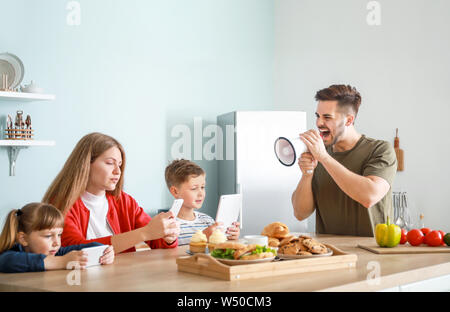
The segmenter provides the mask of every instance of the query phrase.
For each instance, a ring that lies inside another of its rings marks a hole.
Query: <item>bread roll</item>
[[[268,243],[269,247],[279,247],[280,245],[280,240],[277,240],[279,239],[273,237],[269,237],[268,239]]]
[[[275,238],[282,239],[288,236],[289,235],[289,231],[288,227],[284,223],[278,222],[274,222],[264,227],[264,228],[261,234],[269,237],[273,237]]]
[[[247,245],[239,243],[233,242],[226,242],[224,243],[216,244],[214,248],[215,249],[229,249],[227,248],[234,249],[242,249],[247,248]]]

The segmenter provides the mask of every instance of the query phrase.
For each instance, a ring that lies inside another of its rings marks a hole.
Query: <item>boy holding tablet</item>
[[[205,186],[206,175],[203,169],[193,162],[188,160],[181,159],[174,161],[166,167],[165,172],[166,183],[171,194],[177,199],[184,199],[183,204],[176,218],[180,223],[180,233],[178,237],[178,244],[181,245],[189,244],[192,235],[200,229],[208,238],[220,224],[215,222],[213,218],[203,213],[194,211],[201,208],[206,195]],[[226,231],[228,240],[237,240],[240,233],[239,222],[234,222],[233,227],[229,227]]]

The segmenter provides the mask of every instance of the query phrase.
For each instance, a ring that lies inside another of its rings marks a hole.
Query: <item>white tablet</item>
[[[229,195],[222,195],[220,198],[217,212],[216,217],[216,222],[221,222],[223,223],[222,227],[225,232],[229,226],[230,228],[233,222],[239,221],[239,216],[242,204],[242,198],[241,194],[231,194]]]
[[[171,211],[173,214],[175,218],[176,218],[181,208],[184,201],[183,199],[175,199],[172,205],[172,206],[169,211]]]
[[[97,246],[93,247],[83,248],[82,251],[85,251],[88,255],[88,262],[86,266],[87,267],[98,265],[100,265],[100,258],[103,254],[105,250],[105,249],[109,247],[109,245],[105,245],[101,246]]]

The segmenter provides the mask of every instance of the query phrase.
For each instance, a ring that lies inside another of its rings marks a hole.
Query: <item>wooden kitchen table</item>
[[[358,260],[354,268],[342,269],[236,281],[228,281],[177,271],[176,257],[187,256],[185,252],[189,246],[183,246],[173,249],[158,249],[117,255],[114,264],[110,265],[93,267],[80,271],[79,280],[80,285],[69,285],[66,279],[68,275],[76,272],[67,270],[30,273],[4,274],[0,272],[0,291],[83,291],[91,292],[95,291],[118,292],[130,291],[143,292],[163,291],[168,292],[229,292],[267,292],[328,291],[371,291],[387,289],[392,290],[399,290],[400,285],[409,285],[426,280],[443,278],[443,283],[449,283],[450,269],[450,253],[378,255],[357,247],[357,245],[373,242],[373,238],[327,235],[318,235],[317,238],[322,242],[331,244],[346,252],[357,254]],[[375,280],[378,270],[381,278]],[[72,283],[77,280],[72,279]]]

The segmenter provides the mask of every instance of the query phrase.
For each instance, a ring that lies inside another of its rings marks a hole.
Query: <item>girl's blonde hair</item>
[[[0,253],[1,253],[12,248],[16,242],[18,232],[23,232],[26,234],[36,231],[51,229],[57,227],[63,228],[64,222],[64,218],[61,212],[57,208],[52,205],[43,203],[30,203],[19,209],[15,209],[10,212],[7,217],[0,237]]]
[[[85,135],[77,144],[67,160],[63,168],[56,177],[45,194],[42,201],[47,203],[51,203],[65,215],[70,209],[77,199],[83,194],[86,189],[89,179],[90,166],[101,154],[112,147],[116,147],[120,150],[122,158],[122,163],[120,167],[121,171],[121,175],[115,189],[107,192],[118,198],[122,191],[124,179],[125,161],[125,153],[121,144],[113,138],[104,134],[95,132]]]

